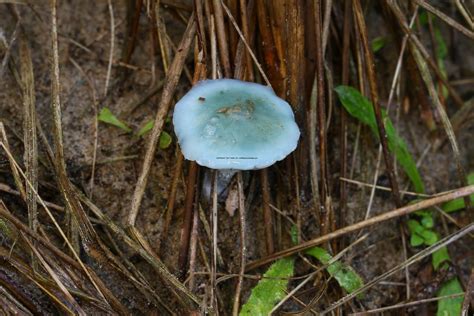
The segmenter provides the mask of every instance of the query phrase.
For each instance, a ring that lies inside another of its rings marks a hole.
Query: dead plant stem
[[[413,204],[408,205],[376,216],[360,222],[342,228],[323,236],[321,236],[298,245],[275,253],[271,255],[247,264],[246,271],[252,270],[280,258],[289,256],[298,252],[305,250],[333,239],[385,221],[407,215],[419,210],[424,209],[458,198],[470,195],[474,193],[474,185],[463,187],[445,194],[441,195]]]
[[[394,169],[392,157],[390,155],[387,141],[387,137],[380,107],[375,73],[374,68],[374,63],[371,49],[368,40],[367,30],[361,5],[359,0],[353,2],[353,9],[355,16],[355,18],[361,38],[364,54],[368,59],[366,62],[366,68],[370,89],[371,99],[377,123],[381,143],[388,175],[392,189],[392,195],[396,206],[400,208],[401,204],[399,189]]]
[[[171,106],[171,101],[177,86],[178,81],[183,69],[185,59],[193,41],[196,28],[194,21],[194,13],[190,18],[186,29],[174,59],[170,67],[169,72],[166,78],[160,102],[159,103],[152,131],[149,136],[144,160],[141,172],[136,185],[132,200],[130,212],[127,222],[128,226],[134,226],[146,187],[148,177],[154,157],[160,133],[162,131],[167,114]]]

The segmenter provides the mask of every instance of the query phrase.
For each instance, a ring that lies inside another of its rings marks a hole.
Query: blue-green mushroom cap
[[[288,103],[275,95],[272,89],[260,84],[229,79],[199,81],[175,106],[173,117],[174,128],[183,154],[186,159],[195,161],[200,165],[215,169],[225,169],[248,170],[265,168],[283,159],[296,148],[300,134],[299,129],[295,122],[293,111]]]

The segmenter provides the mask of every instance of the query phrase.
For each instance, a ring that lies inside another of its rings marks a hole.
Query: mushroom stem
[[[229,186],[234,176],[238,170],[232,169],[220,169],[215,171],[218,173],[216,174],[217,180],[217,196],[220,197],[226,190]],[[204,177],[202,189],[203,195],[206,201],[210,201],[211,199],[212,178],[212,174],[210,170],[206,170]]]

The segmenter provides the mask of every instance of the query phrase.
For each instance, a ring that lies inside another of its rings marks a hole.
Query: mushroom
[[[300,134],[298,127],[295,122],[293,112],[289,104],[275,94],[271,88],[260,84],[229,79],[199,81],[175,106],[173,117],[174,129],[183,154],[186,159],[195,161],[200,165],[213,169],[249,170],[265,168],[283,159],[296,148]]]

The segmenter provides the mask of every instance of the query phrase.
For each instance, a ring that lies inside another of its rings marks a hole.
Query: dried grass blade
[[[456,163],[460,181],[461,185],[466,186],[467,184],[467,179],[465,171],[461,160],[461,156],[454,131],[448,116],[443,106],[440,101],[437,91],[428,68],[421,55],[418,49],[412,44],[412,52],[426,86],[427,86],[431,99],[441,118],[442,123],[453,151]],[[471,207],[471,202],[469,197],[465,197],[465,204],[468,209],[472,208]]]
[[[287,13],[286,31],[285,29],[287,43],[286,52],[286,62],[288,70],[288,89],[287,93],[289,102],[292,106],[295,112],[297,118],[302,123],[303,121],[302,116],[306,114],[304,107],[305,86],[304,82],[305,66],[305,30],[304,25],[305,9],[303,1],[299,0],[286,0],[285,2]]]
[[[443,21],[452,27],[471,39],[474,40],[474,32],[467,29],[463,26],[442,12],[428,3],[427,1],[423,0],[414,0],[414,2],[435,15]]]
[[[474,185],[469,185],[471,186],[462,187],[456,190],[416,203],[412,204],[384,213],[342,228],[330,233],[305,242],[293,247],[281,251],[253,262],[247,265],[246,270],[247,271],[251,270],[280,258],[292,255],[300,251],[302,251],[329,241],[352,232],[358,231],[364,228],[369,227],[375,224],[410,214],[419,210],[426,209],[439,204],[458,198],[468,196],[474,193]]]
[[[327,0],[325,3],[324,15],[322,31],[322,45],[323,57],[324,57],[326,52],[327,44],[329,33],[329,28],[331,20],[331,15],[333,4],[333,0]]]
[[[188,25],[169,70],[165,82],[160,102],[159,103],[152,131],[149,137],[145,156],[141,172],[133,194],[131,208],[127,223],[130,226],[134,226],[141,202],[146,186],[149,173],[156,149],[158,140],[164,124],[166,117],[171,105],[171,100],[174,94],[178,81],[183,70],[184,62],[192,43],[196,29],[194,14],[189,19]]]
[[[273,84],[275,91],[278,95],[282,95],[282,78],[280,78],[279,69],[279,65],[280,63],[275,45],[274,37],[272,32],[271,25],[274,23],[270,19],[268,11],[268,3],[263,0],[256,0],[256,11],[260,42],[261,44],[260,48],[262,57],[264,62],[263,62],[269,74],[269,78]]]
[[[248,42],[251,42],[250,35],[249,24],[249,20],[248,16],[252,14],[254,2],[253,0],[249,1],[250,10],[247,8],[245,0],[240,0],[240,13],[242,24],[242,29],[244,37]],[[253,81],[254,79],[252,64],[252,60],[250,54],[247,52],[245,52],[245,61],[244,63],[247,69],[247,75],[248,81]],[[240,40],[237,45],[236,50],[238,53],[238,48],[240,45]],[[234,77],[237,70],[234,68]],[[237,62],[237,53],[235,59]]]
[[[105,84],[104,89],[104,98],[107,94],[111,75],[112,67],[114,50],[115,38],[115,31],[114,12],[113,5],[111,0],[108,0],[108,7],[110,18],[110,32],[111,30],[110,39],[109,59],[108,61],[107,72]]]
[[[468,315],[469,305],[473,308],[474,300],[474,268],[473,268],[470,275],[468,284],[465,291],[462,307],[462,316],[466,316]]]
[[[411,42],[417,47],[424,59],[435,73],[438,78],[448,90],[450,95],[455,103],[460,107],[464,107],[464,102],[456,91],[452,87],[441,72],[437,64],[430,56],[427,50],[422,43],[418,38],[412,31],[399,7],[395,2],[391,1],[387,1],[390,8],[393,12],[406,35],[408,35]]]
[[[462,0],[455,0],[455,3],[458,9],[466,21],[469,25],[472,30],[474,31],[474,21],[472,16],[468,10],[461,1]]]
[[[151,265],[166,282],[176,288],[175,290],[180,294],[180,300],[188,299],[184,301],[185,306],[189,308],[193,307],[190,300],[199,305],[202,302],[191,292],[172,274],[169,271],[162,261],[152,253],[148,253],[140,244],[128,236],[126,232],[103,213],[95,204],[76,188],[75,189],[76,193],[84,204],[92,211],[96,217],[103,221],[110,231],[121,240],[127,244],[132,250],[136,252]]]
[[[75,218],[70,220],[72,229],[73,240],[78,240],[79,233],[83,242],[87,245],[88,253],[97,260],[107,264],[109,262],[104,259],[104,253],[111,256],[101,244],[97,235],[78,199],[67,176],[64,154],[62,134],[61,112],[60,89],[59,61],[56,0],[50,0],[51,20],[51,42],[52,46],[51,59],[51,106],[53,114],[53,136],[55,147],[54,166],[58,184],[68,211]],[[64,233],[48,209],[47,210],[48,214],[55,223],[56,227],[70,248],[75,257],[81,265],[84,271],[102,299],[107,304],[111,304],[117,311],[126,312],[121,303],[109,292],[104,292],[104,288],[99,286],[96,281],[80,259],[77,251],[78,243],[74,247]],[[44,201],[42,204],[45,207]]]
[[[138,0],[136,1],[127,1],[127,33],[126,42],[124,43],[124,47],[122,51],[122,60],[127,64],[129,63],[135,48],[136,43],[140,17],[143,4],[143,0]]]
[[[19,233],[29,246],[41,264],[45,269],[57,285],[70,305],[73,306],[77,314],[82,315],[87,315],[71,294],[55,272],[46,261],[40,253],[28,238],[21,232]]]
[[[371,100],[373,105],[382,147],[388,175],[392,189],[392,194],[395,204],[398,208],[402,205],[400,195],[397,179],[395,173],[393,162],[393,159],[390,154],[387,142],[387,136],[382,116],[379,100],[376,81],[377,81],[374,68],[374,61],[368,39],[366,24],[361,5],[359,1],[353,1],[353,8],[355,19],[362,41],[362,45],[366,61],[366,69],[370,88]]]
[[[344,5],[344,22],[343,27],[342,60],[342,84],[346,86],[349,82],[349,71],[350,57],[349,52],[351,35],[350,28],[352,23],[351,4],[349,0],[345,0]],[[348,149],[347,133],[348,135],[347,126],[347,113],[343,107],[340,108],[340,142],[341,146],[340,157],[341,164],[340,165],[340,177],[344,178],[348,176],[347,171],[347,163],[348,157],[347,153]],[[340,200],[339,227],[344,227],[346,223],[346,213],[347,193],[345,181],[340,181]],[[313,162],[314,166],[317,162]]]
[[[254,81],[255,79],[252,63],[252,59],[242,40],[239,40],[237,45],[234,62],[234,78],[241,80],[250,81]],[[255,15],[253,14],[254,10],[254,1],[250,0],[246,10],[246,16],[250,16],[251,19],[249,23],[249,38],[244,34],[246,40],[250,43],[252,43],[255,37]]]
[[[0,78],[2,78],[7,65],[11,54],[11,49],[18,35],[20,27],[20,21],[17,21],[14,32],[12,34],[10,42],[7,47],[5,47],[5,51],[0,68]],[[7,45],[5,41],[4,45]]]
[[[28,209],[28,219],[30,228],[37,233],[38,225],[38,217],[36,196],[34,192],[38,190],[38,152],[37,143],[36,120],[36,108],[35,87],[31,52],[27,40],[26,35],[22,32],[20,36],[20,72],[23,103],[23,114],[24,156],[24,162],[26,169],[26,176],[31,185],[26,187],[26,201]]]
[[[32,271],[28,269],[26,263],[20,262],[16,257],[16,256],[11,254],[9,250],[3,247],[0,247],[0,260],[7,262],[16,270],[21,274],[31,281],[32,284],[34,284],[50,298],[54,304],[55,304],[69,315],[73,315],[74,313],[69,307],[65,305],[61,299],[35,278],[35,276]],[[34,311],[36,313],[33,315],[39,315],[40,311],[36,309],[35,303],[31,302],[28,305],[28,301],[27,304],[30,311]],[[24,299],[20,301],[24,304]]]
[[[22,199],[26,201],[26,192],[22,181],[14,160],[13,156],[7,154],[7,158],[9,161],[10,166],[16,187],[19,192]],[[0,121],[0,133],[1,139],[0,144],[7,152],[11,152],[7,136],[3,122]]]
[[[175,168],[173,174],[172,182],[169,191],[167,205],[165,213],[165,217],[159,243],[156,245],[157,253],[159,253],[161,246],[166,240],[173,215],[179,181],[182,174],[183,165],[184,157],[178,148],[177,150]]]
[[[82,261],[69,240],[63,230],[54,217],[45,202],[27,179],[25,173],[20,168],[18,164],[14,159],[10,151],[5,147],[4,143],[0,143],[0,145],[4,150],[8,158],[13,164],[20,174],[25,180],[26,184],[31,188],[36,196],[37,201],[39,202],[44,209],[68,247],[77,261],[79,266],[80,266],[94,287],[98,292],[100,297],[107,306],[110,303],[115,310],[124,314],[127,312],[123,306],[108,289],[94,272],[86,267]],[[7,216],[10,221],[15,223],[16,227],[21,225],[12,218]],[[32,233],[30,236],[36,238],[36,234]],[[87,225],[91,225],[89,221],[87,221]],[[4,206],[0,204],[5,210],[6,210]],[[87,246],[96,246],[90,244]],[[6,217],[6,214],[2,215]],[[24,227],[22,231],[25,231]]]
[[[240,301],[240,297],[243,285],[243,279],[245,271],[246,257],[247,253],[246,248],[246,228],[245,203],[245,198],[243,186],[242,173],[238,171],[237,175],[237,179],[239,202],[239,207],[240,231],[240,267],[236,290],[234,296],[234,302],[233,306],[232,315],[237,316],[239,311]]]
[[[192,228],[193,216],[194,209],[195,203],[195,196],[198,196],[196,192],[197,188],[197,182],[199,171],[199,167],[197,163],[192,160],[189,164],[189,171],[186,183],[184,208],[183,221],[181,231],[179,251],[178,260],[178,269],[180,274],[184,276],[188,260],[189,249],[190,241],[190,236]]]
[[[212,0],[216,25],[217,37],[217,41],[219,48],[219,53],[221,64],[223,68],[225,77],[231,78],[231,71],[229,53],[227,38],[224,21],[223,10],[224,4],[219,0]],[[227,8],[226,7],[227,14],[231,15]]]
[[[412,34],[410,29],[408,26],[400,9],[396,3],[392,1],[388,1],[389,6],[397,18],[405,33],[410,35],[410,48],[418,68],[427,88],[432,101],[440,116],[445,130],[454,153],[455,158],[460,181],[463,186],[467,185],[467,178],[461,162],[459,149],[451,123],[444,108],[441,103],[430,73],[425,61],[429,62],[430,65],[434,64],[426,50],[416,36]],[[471,205],[469,197],[465,197],[465,202],[467,207],[470,209]],[[439,68],[431,66],[438,74]]]
[[[168,40],[167,35],[166,24],[162,20],[160,13],[159,7],[157,4],[155,7],[154,15],[156,19],[156,29],[157,37],[161,54],[161,57],[165,74],[167,74],[169,69],[171,55],[172,55],[171,49]]]
[[[318,81],[315,75],[315,77],[311,92],[309,104],[310,104],[309,119],[309,125],[310,127],[309,136],[310,172],[310,179],[312,194],[312,199],[315,211],[321,209],[320,205],[319,184],[318,175],[317,152],[316,148],[317,144],[316,135],[317,129],[315,128],[317,123],[317,109]]]
[[[35,242],[39,243],[54,255],[55,260],[58,260],[64,263],[78,271],[82,271],[86,276],[91,277],[106,295],[112,303],[114,309],[122,314],[127,314],[125,308],[121,308],[121,303],[112,301],[115,299],[110,291],[92,269],[85,269],[83,264],[79,261],[75,260],[57,248],[47,239],[42,237],[30,229],[9,212],[4,204],[0,200],[0,216],[7,220],[18,230],[24,234],[28,235],[28,237],[34,239]],[[104,308],[111,310],[107,302],[101,299],[101,296],[97,297],[96,293],[91,294],[87,294],[89,298],[90,296],[96,297],[97,303],[101,304]],[[38,194],[37,199],[44,208],[44,202]],[[82,285],[77,286],[82,288]],[[47,213],[49,211],[45,208]],[[70,273],[74,272],[72,269]]]
[[[229,9],[227,7],[221,0],[222,5],[225,11],[240,37],[242,41],[246,47],[249,53],[254,61],[262,76],[266,84],[271,88],[271,84],[269,80],[255,55],[252,51],[251,48],[248,43],[237,24]]]
[[[430,255],[440,249],[450,244],[468,234],[474,230],[474,223],[472,223],[452,234],[442,239],[438,242],[427,248],[417,253],[403,262],[399,264],[382,274],[372,280],[363,286],[352,293],[342,298],[333,304],[320,314],[326,314],[349,301],[356,297],[358,295],[364,292],[378,283],[383,280],[391,276],[414,263],[419,261],[424,258]]]
[[[269,18],[273,22],[270,25],[276,50],[277,58],[278,62],[277,66],[281,82],[281,88],[278,94],[281,96],[287,91],[287,83],[288,69],[287,64],[285,60],[286,52],[286,45],[284,41],[286,34],[285,30],[286,10],[285,6],[282,5],[278,6],[275,5],[268,8]]]
[[[325,84],[324,77],[324,51],[322,33],[323,33],[321,15],[321,2],[316,2],[314,5],[315,37],[316,45],[316,71],[314,79],[314,84],[313,91],[315,96],[316,116],[316,121],[314,121],[313,106],[310,110],[310,122],[314,124],[309,126],[311,138],[315,128],[318,132],[319,154],[319,168],[321,183],[319,187],[320,193],[319,197],[320,201],[315,202],[315,205],[320,206],[318,216],[322,234],[326,234],[330,229],[327,219],[327,215],[331,210],[326,208],[327,203],[330,199],[330,190],[328,176],[328,164],[326,118]],[[317,181],[317,173],[316,168],[313,164],[316,157],[311,157],[312,179],[313,182]],[[315,151],[315,148],[311,148],[315,144],[311,144],[310,151]],[[313,184],[314,190],[317,187]],[[317,194],[315,198],[319,196]]]
[[[22,4],[26,5],[31,4],[30,1],[31,0],[0,0],[0,4]]]

